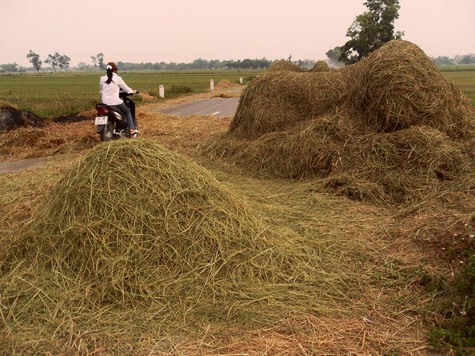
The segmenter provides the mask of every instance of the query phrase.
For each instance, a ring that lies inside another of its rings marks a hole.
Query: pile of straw
[[[266,133],[278,131],[294,126],[298,122],[304,121],[331,111],[338,103],[345,102],[348,94],[346,88],[348,81],[351,81],[346,70],[340,70],[331,72],[309,73],[280,72],[270,73],[255,79],[244,91],[241,97],[237,111],[230,125],[229,132],[235,138],[255,139]]]
[[[304,72],[305,70],[299,67],[299,66],[292,62],[287,60],[279,60],[272,63],[272,65],[268,68],[268,72],[277,72],[281,71],[296,72]]]
[[[361,115],[366,125],[377,131],[389,132],[410,127],[416,125],[426,125],[447,133],[452,137],[463,137],[467,129],[467,123],[470,112],[470,107],[467,100],[460,90],[448,82],[436,66],[419,47],[406,41],[396,40],[388,43],[354,66],[353,71],[357,79],[357,85],[351,88],[350,102]]]
[[[309,72],[326,72],[330,71],[330,68],[327,62],[323,61],[317,61],[314,66],[310,69],[309,68]]]
[[[410,309],[415,289],[420,292],[419,276],[408,278],[407,266],[395,268],[383,262],[388,251],[380,247],[374,228],[386,217],[376,209],[317,194],[311,184],[289,185],[278,180],[267,182],[231,179],[234,190],[218,181],[203,167],[158,145],[140,140],[120,140],[98,145],[79,162],[67,164],[72,169],[59,179],[51,178],[42,186],[32,218],[17,235],[0,261],[0,349],[7,354],[224,354],[253,350],[261,354],[269,351],[269,337],[279,341],[272,349],[274,353],[293,351],[342,353],[362,349],[358,342],[364,336],[356,331],[363,327],[361,316],[378,309],[371,317],[377,324],[363,351],[388,351],[398,345],[413,349],[422,342],[412,336],[417,327],[407,314],[413,315],[420,306]],[[6,202],[16,194],[10,191],[1,199]],[[340,339],[342,322],[345,326],[344,343]],[[315,344],[315,335],[324,340],[324,344]],[[18,184],[5,184],[6,189],[18,188]],[[384,298],[380,298],[380,290],[386,290]],[[28,189],[34,185],[29,178]],[[52,170],[57,174],[65,169]]]
[[[224,79],[222,80],[221,80],[216,84],[216,88],[219,89],[225,89],[230,88],[234,86],[235,85],[228,80]]]
[[[281,308],[298,308],[309,302],[304,285],[314,279],[316,266],[310,247],[298,243],[299,237],[273,232],[242,200],[221,184],[204,168],[158,145],[140,140],[119,140],[97,146],[67,175],[57,185],[38,208],[32,220],[16,243],[11,246],[1,264],[0,284],[3,322],[7,329],[42,327],[45,333],[78,318],[98,318],[104,323],[103,314],[120,314],[124,318],[141,318],[141,323],[159,322],[160,328],[178,328],[197,323],[244,318],[251,324],[281,317]],[[289,286],[302,283],[303,290],[296,290]],[[295,298],[291,306],[285,304]]]
[[[6,132],[18,127],[43,127],[44,123],[41,118],[28,111],[23,110],[19,110],[11,106],[6,103],[0,101],[0,133]]]
[[[447,81],[427,56],[415,45],[407,41],[397,40],[389,43],[354,65],[328,72],[312,73],[276,72],[267,74],[253,81],[242,94],[238,109],[227,133],[206,148],[206,153],[213,158],[228,157],[242,165],[266,174],[286,178],[318,177],[326,179],[326,187],[359,199],[394,202],[418,199],[432,186],[468,174],[473,170],[475,162],[472,152],[475,134],[472,109],[461,91]]]

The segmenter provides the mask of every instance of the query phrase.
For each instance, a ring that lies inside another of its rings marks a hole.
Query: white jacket
[[[120,76],[113,72],[112,82],[108,84],[106,82],[108,78],[107,75],[100,78],[100,86],[101,100],[103,104],[110,105],[119,105],[123,103],[123,100],[119,98],[119,94],[120,88],[127,93],[134,93],[133,89],[128,86]]]

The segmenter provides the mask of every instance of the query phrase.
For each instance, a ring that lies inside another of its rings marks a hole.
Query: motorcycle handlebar
[[[131,96],[135,94],[139,94],[140,93],[139,91],[135,91],[132,93],[127,93],[121,90],[119,93],[119,97],[125,98],[126,97]]]

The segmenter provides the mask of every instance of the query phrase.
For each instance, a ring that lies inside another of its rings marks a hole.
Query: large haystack
[[[213,142],[207,149],[207,153],[213,158],[227,156],[240,165],[248,167],[264,176],[269,175],[286,179],[315,178],[323,178],[323,184],[327,189],[354,199],[385,203],[403,203],[421,199],[428,192],[443,189],[445,185],[460,181],[473,172],[475,161],[471,151],[475,147],[465,142],[452,140],[448,135],[428,126],[416,126],[394,132],[378,133],[363,130],[357,120],[352,120],[346,111],[327,114],[314,119],[302,122],[288,129],[263,135],[255,140],[242,140],[227,136]]]
[[[286,291],[280,292],[274,299],[272,289],[280,290],[282,285],[308,279],[312,274],[307,269],[316,267],[316,263],[309,263],[310,255],[305,252],[307,248],[296,243],[298,239],[288,240],[282,235],[272,232],[246,204],[218,182],[202,167],[155,144],[140,140],[122,140],[96,146],[70,174],[63,178],[38,209],[34,219],[17,243],[11,247],[1,265],[0,287],[2,292],[2,305],[8,312],[4,319],[8,325],[48,325],[55,328],[69,320],[91,313],[86,319],[119,312],[127,318],[142,318],[143,323],[159,320],[163,328],[172,323],[177,327],[208,319],[224,320],[257,312],[248,308],[248,302],[255,307],[261,304],[260,299],[264,295],[263,306],[274,308],[279,299],[287,300]],[[266,320],[268,316],[254,316],[253,320]]]
[[[414,44],[400,39],[388,43],[362,61],[351,66],[330,72],[316,73],[271,72],[252,82],[243,94],[238,108],[229,130],[232,136],[246,138],[256,138],[265,133],[281,130],[297,122],[311,119],[318,115],[324,114],[338,107],[347,107],[354,111],[354,115],[359,117],[367,128],[379,132],[394,131],[416,125],[426,125],[447,133],[452,137],[463,137],[469,126],[471,111],[470,105],[460,90],[447,81],[443,75],[426,55]]]
[[[396,40],[388,43],[354,66],[352,70],[358,80],[349,97],[356,110],[360,112],[362,118],[367,126],[378,131],[394,131],[416,125],[426,125],[447,133],[452,137],[464,136],[470,111],[470,106],[467,100],[458,88],[449,83],[428,56],[417,46],[409,42],[401,40]]]
[[[227,134],[207,147],[207,153],[212,157],[229,157],[243,165],[260,172],[286,178],[316,177],[325,179],[325,187],[357,198],[391,202],[402,202],[420,198],[428,191],[447,181],[461,179],[472,171],[475,163],[471,151],[474,145],[473,111],[461,91],[450,84],[420,49],[410,42],[398,40],[390,42],[357,64],[335,71],[319,73],[301,73],[283,72],[269,73],[251,83],[242,95],[238,109]]]
[[[335,106],[347,100],[347,84],[352,80],[348,76],[349,72],[345,69],[330,72],[312,73],[278,72],[267,74],[255,79],[245,90],[242,95],[235,115],[229,129],[230,134],[234,137],[241,138],[254,139],[266,133],[278,131],[294,126],[298,122],[305,121],[333,110]]]

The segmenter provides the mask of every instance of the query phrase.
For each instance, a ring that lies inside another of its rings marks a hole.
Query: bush
[[[167,91],[168,95],[174,95],[179,96],[177,95],[191,93],[193,92],[193,89],[190,87],[186,85],[180,85],[172,84],[168,89]]]
[[[437,349],[452,348],[456,353],[461,355],[470,354],[475,350],[475,247],[473,243],[471,247],[464,251],[463,255],[467,256],[467,262],[464,268],[459,272],[452,285],[449,285],[448,292],[450,298],[445,305],[447,320],[431,332],[429,339]],[[470,223],[466,225],[468,238],[473,240],[473,229],[474,217],[472,217]]]

